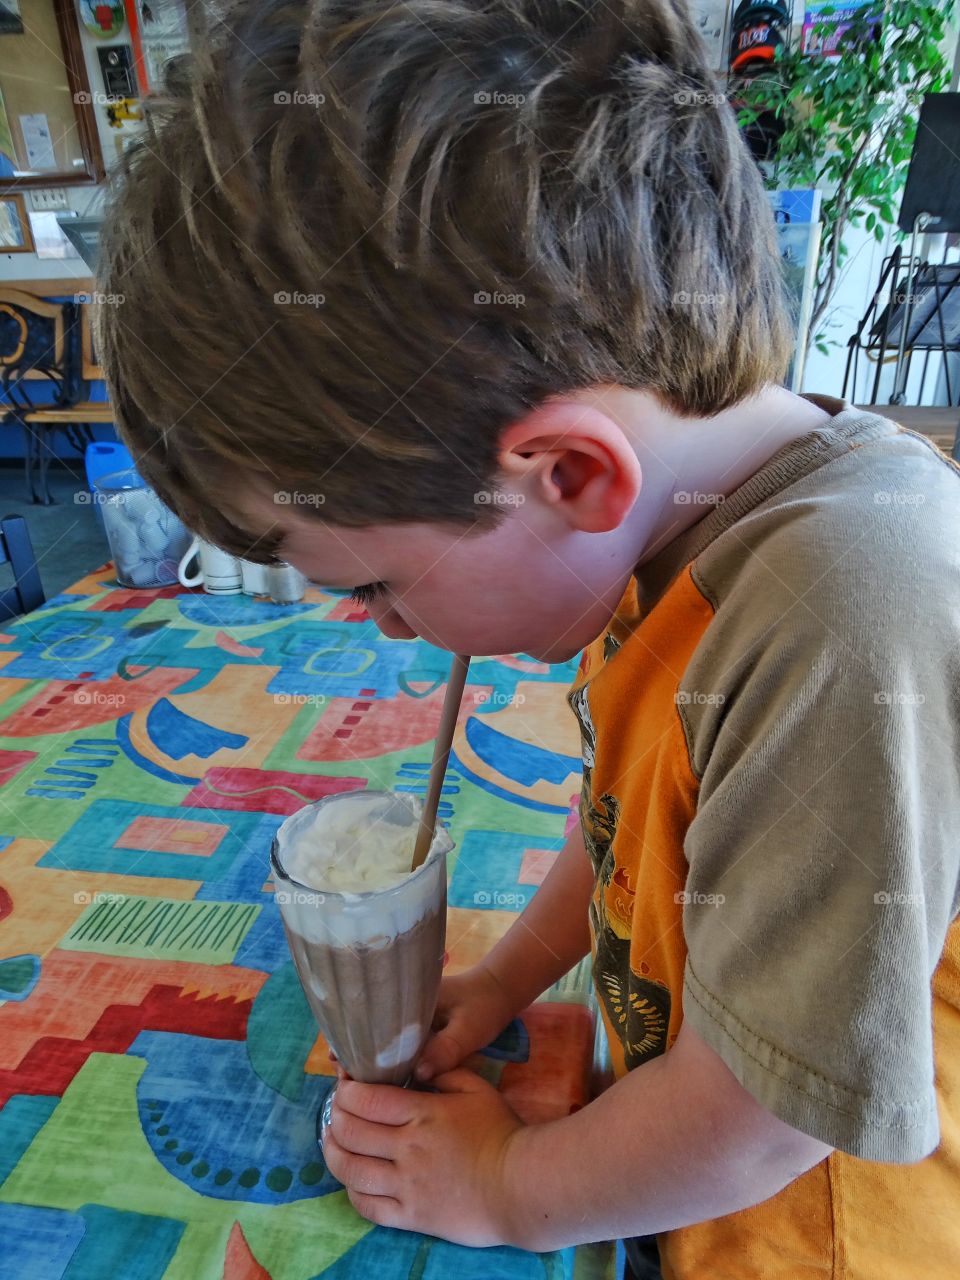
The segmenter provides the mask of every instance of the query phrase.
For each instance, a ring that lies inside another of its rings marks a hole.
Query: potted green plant
[[[948,88],[950,70],[945,52],[956,0],[891,0],[883,7],[862,9],[845,17],[836,57],[804,52],[799,42],[778,48],[769,74],[736,84],[740,125],[748,127],[764,117],[775,116],[782,131],[773,161],[764,169],[769,188],[816,187],[822,191],[821,240],[807,340],[824,353],[837,341],[828,337],[830,307],[849,248],[845,238],[850,228],[862,226],[881,243],[896,217],[897,197],[904,184],[923,96]],[[823,9],[811,33],[815,44],[829,38],[837,22],[839,6]]]

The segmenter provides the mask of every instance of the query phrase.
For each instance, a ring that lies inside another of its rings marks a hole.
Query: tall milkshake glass
[[[406,1085],[430,1033],[439,989],[445,945],[447,854],[455,844],[439,822],[427,857],[417,871],[409,872],[423,801],[405,793],[372,790],[328,796],[295,812],[280,825],[270,849],[275,895],[294,962],[317,1023],[348,1075],[357,1081]]]

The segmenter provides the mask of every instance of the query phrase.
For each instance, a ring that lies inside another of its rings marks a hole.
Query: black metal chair
[[[46,599],[26,521],[21,515],[11,515],[0,520],[0,564],[9,564],[14,574],[14,583],[0,593],[0,622],[25,614],[42,605]]]
[[[21,425],[23,431],[27,488],[31,501],[47,505],[52,501],[47,484],[47,467],[51,451],[45,437],[51,430],[63,429],[73,447],[82,454],[93,436],[89,426],[84,425],[81,400],[85,392],[82,369],[80,306],[76,301],[50,302],[20,290],[0,288],[0,391],[4,403],[0,404],[3,422]],[[44,382],[54,390],[51,400],[37,404],[29,390]]]

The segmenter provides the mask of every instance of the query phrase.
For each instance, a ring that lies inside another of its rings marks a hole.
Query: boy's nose
[[[380,607],[373,605],[368,610],[379,629],[387,638],[396,639],[412,639],[417,638],[417,632],[405,622],[396,609],[389,607]]]

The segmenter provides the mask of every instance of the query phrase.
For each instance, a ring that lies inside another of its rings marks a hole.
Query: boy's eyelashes
[[[351,596],[352,601],[358,605],[365,606],[380,598],[386,590],[386,585],[383,581],[370,584],[361,585],[352,589]]]

